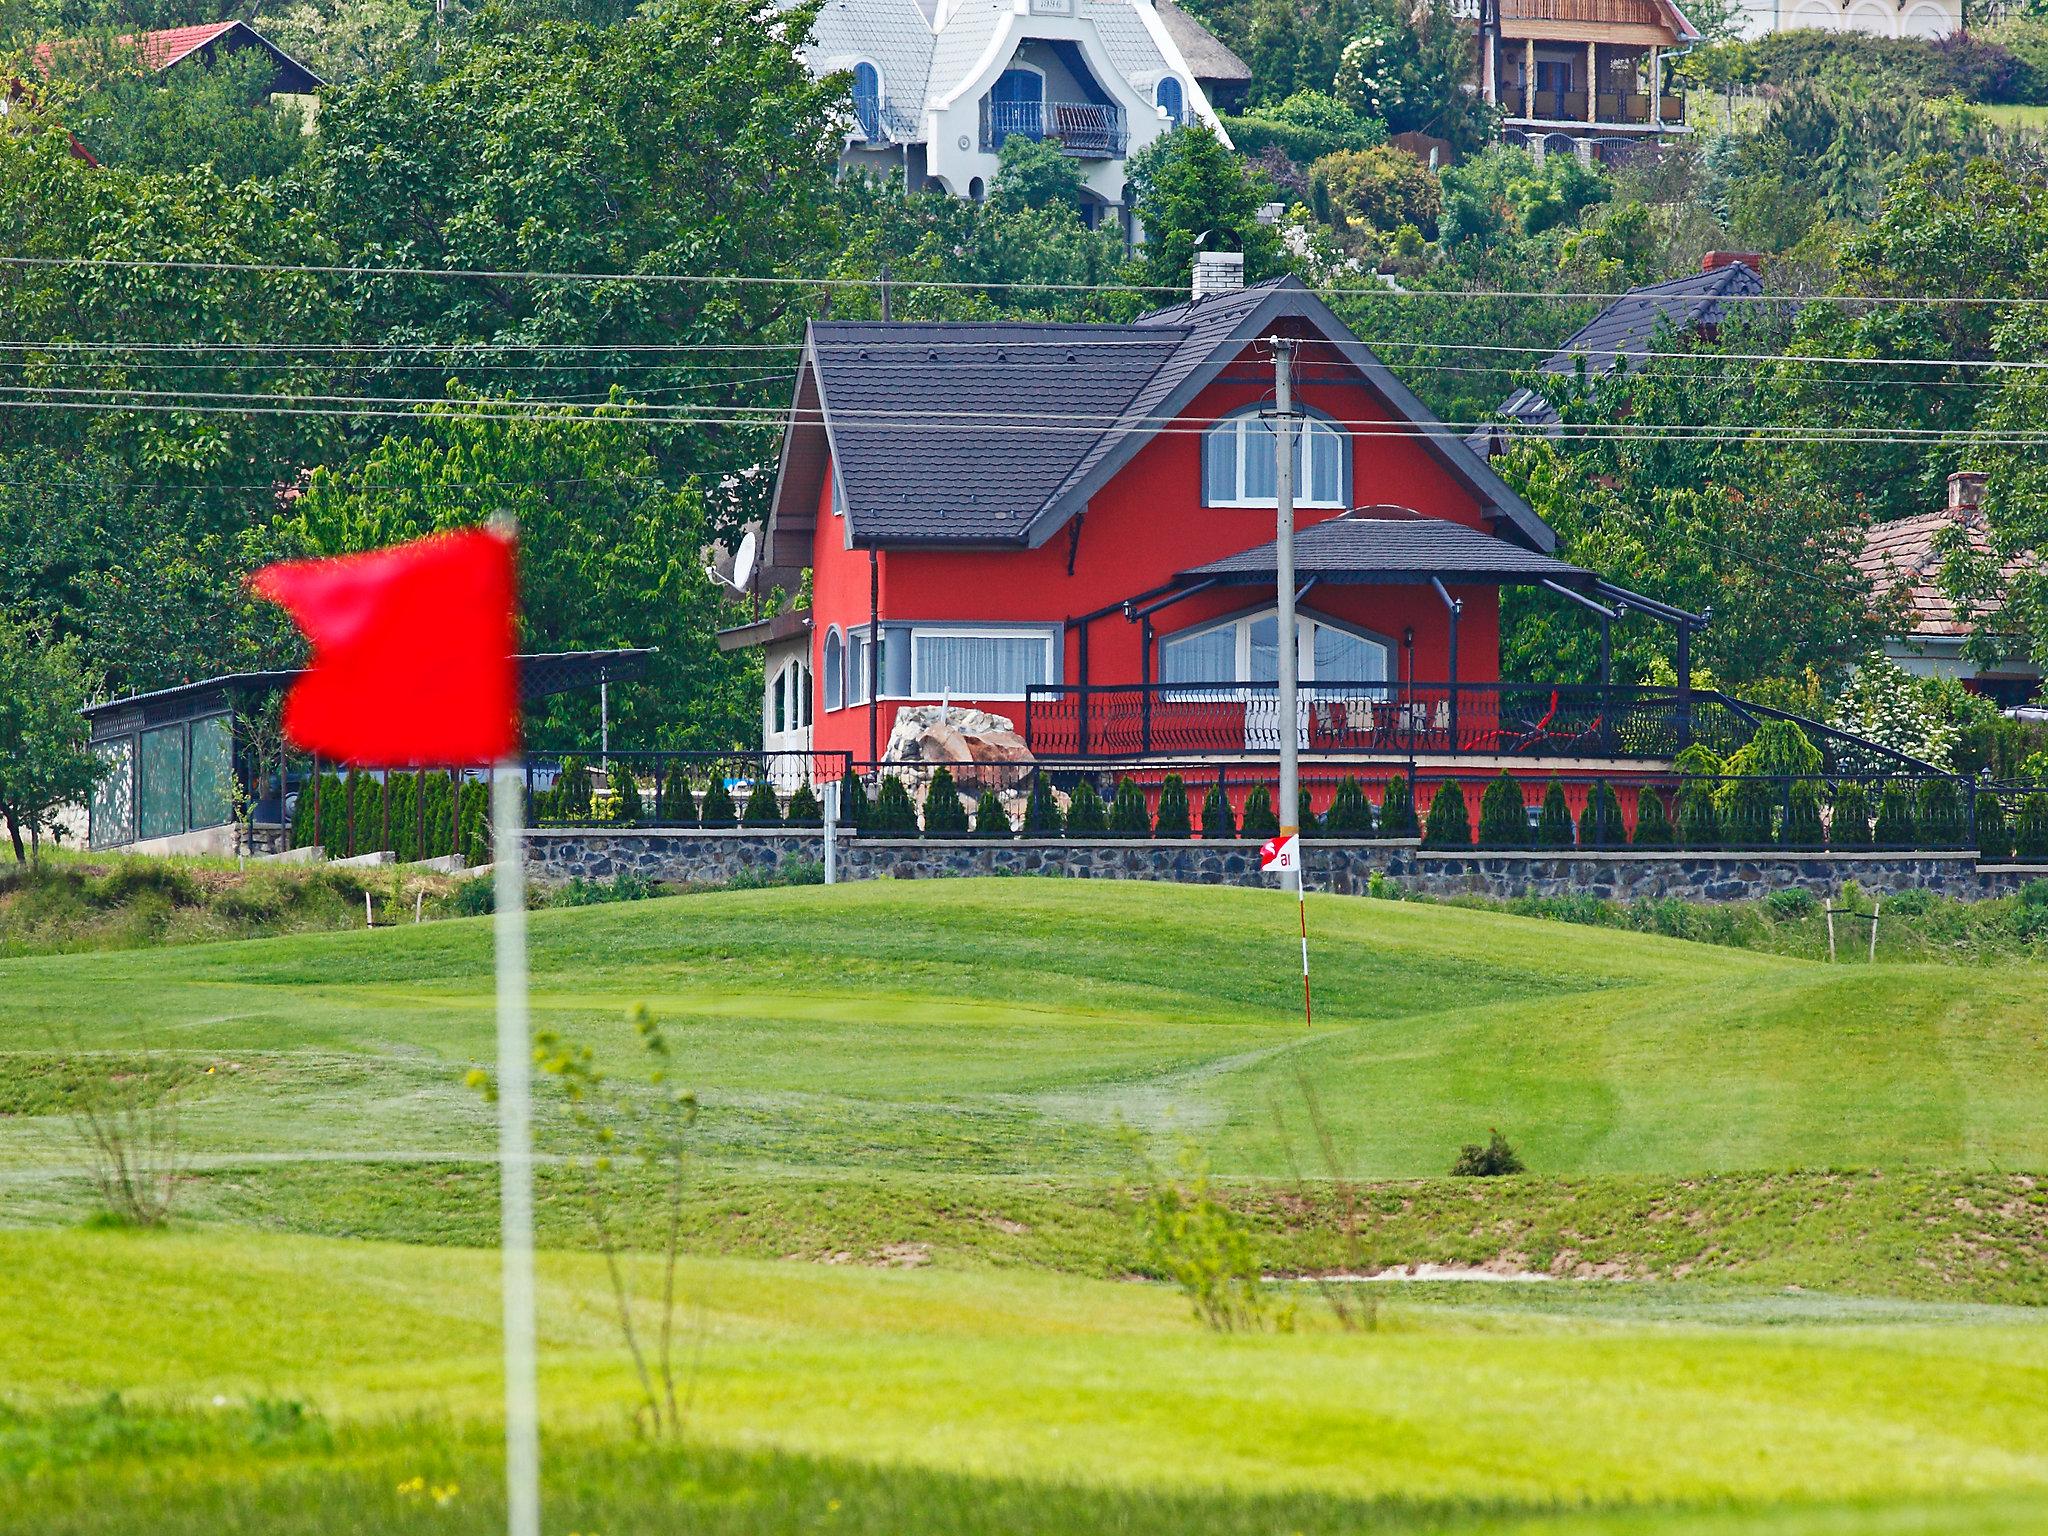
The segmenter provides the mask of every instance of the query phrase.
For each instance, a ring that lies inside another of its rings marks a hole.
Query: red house
[[[881,759],[902,708],[943,702],[1007,717],[1040,759],[1254,760],[1277,752],[1273,337],[1295,341],[1299,738],[1306,757],[1449,765],[1474,775],[1532,757],[1599,764],[1669,759],[1674,735],[1638,729],[1647,709],[1668,725],[1693,697],[1684,682],[1686,637],[1703,622],[1555,558],[1556,536],[1471,447],[1430,413],[1306,286],[1291,277],[1206,295],[1124,325],[993,323],[812,323],[802,359],[765,541],[770,576],[792,589],[810,571],[810,608],[732,633],[732,642],[766,646],[764,745]],[[1514,584],[1542,584],[1581,603],[1603,627],[1628,608],[1678,629],[1681,689],[1655,690],[1499,682],[1500,591]]]

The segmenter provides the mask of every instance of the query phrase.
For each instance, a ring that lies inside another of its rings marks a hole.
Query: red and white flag
[[[1260,867],[1262,872],[1276,874],[1295,872],[1300,870],[1300,843],[1298,834],[1277,836],[1264,843],[1260,852]]]

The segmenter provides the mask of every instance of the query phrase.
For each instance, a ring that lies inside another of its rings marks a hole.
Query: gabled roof
[[[1590,586],[1598,579],[1593,573],[1470,527],[1417,514],[1411,520],[1377,516],[1342,516],[1299,529],[1294,539],[1295,578],[1343,584],[1402,583],[1428,579],[1489,584],[1534,585],[1547,580],[1574,587]],[[1177,580],[1270,586],[1276,577],[1276,542],[1268,542],[1181,573]]]
[[[1154,9],[1197,80],[1248,82],[1252,76],[1249,65],[1202,24],[1172,0],[1154,0]]]
[[[223,41],[229,47],[258,46],[272,56],[280,71],[271,89],[296,94],[306,94],[324,85],[321,78],[243,21],[231,20],[217,23],[156,30],[116,37],[116,45],[134,46],[144,67],[158,73]],[[34,51],[38,67],[47,69],[65,44],[45,42]]]
[[[813,323],[809,330],[770,518],[770,558],[780,564],[805,564],[828,459],[838,467],[852,544],[1043,545],[1233,361],[1276,327],[1316,331],[1490,516],[1522,544],[1547,552],[1556,537],[1486,464],[1420,403],[1300,280],[1290,276],[1151,313],[1128,325]]]
[[[1940,535],[1947,528],[1960,526],[1968,549],[1982,556],[1993,550],[1984,513],[1972,507],[1935,510],[1872,526],[1853,564],[1880,599],[1903,590],[1908,618],[1905,637],[1958,638],[1972,634],[1974,626],[1962,617],[1955,601],[1942,589]],[[2024,561],[2016,556],[2001,563],[2001,586],[2007,586],[2022,572]]]

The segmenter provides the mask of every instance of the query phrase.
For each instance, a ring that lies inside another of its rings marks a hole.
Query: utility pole
[[[1294,419],[1292,365],[1296,343],[1290,337],[1269,337],[1274,362],[1276,407],[1273,418],[1276,458],[1277,687],[1276,720],[1279,742],[1279,833],[1283,840],[1299,835],[1298,690],[1298,642],[1295,603],[1294,550]],[[1298,868],[1282,875],[1283,889],[1302,890],[1302,874]]]

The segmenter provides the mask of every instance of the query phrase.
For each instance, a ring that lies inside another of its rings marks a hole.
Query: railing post
[[[1028,748],[1033,745],[1033,713],[1034,691],[1037,685],[1026,684],[1023,737]]]
[[[1141,751],[1146,754],[1151,753],[1151,678],[1152,620],[1148,614],[1141,622],[1141,678],[1140,683]]]

